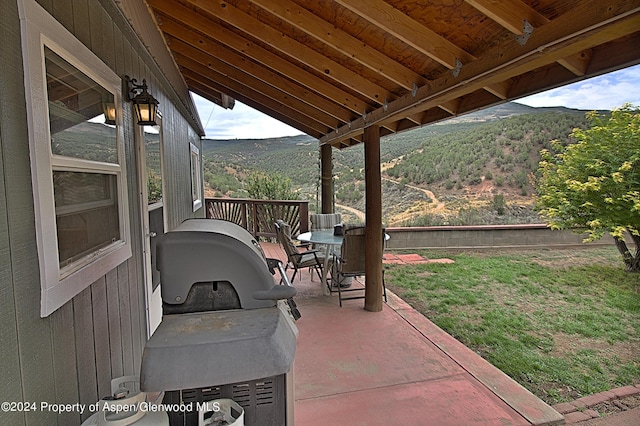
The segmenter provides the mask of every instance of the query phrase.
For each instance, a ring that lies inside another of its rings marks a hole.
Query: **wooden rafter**
[[[205,36],[190,30],[182,25],[169,19],[162,19],[162,29],[168,37],[168,42],[174,52],[184,54],[191,57],[221,73],[231,75],[246,83],[250,79],[257,79],[256,86],[275,88],[283,93],[283,96],[289,96],[307,105],[303,109],[313,109],[319,112],[323,111],[337,120],[331,120],[331,127],[335,127],[340,122],[345,123],[353,116],[352,112],[309,90],[305,87],[255,62],[247,61],[245,57]],[[193,49],[202,52],[197,54]]]
[[[524,3],[516,0],[464,0],[516,35],[523,35],[526,23],[530,24],[533,28],[547,24],[549,20]],[[591,54],[587,51],[558,60],[558,62],[576,75],[581,76],[585,74]]]
[[[358,62],[373,71],[383,76],[404,89],[411,90],[414,84],[422,85],[426,82],[424,78],[418,74],[398,63],[376,50],[305,9],[289,1],[281,0],[251,0],[256,4],[297,28],[344,55]]]
[[[277,30],[248,15],[226,2],[214,2],[207,0],[188,0],[188,3],[201,9],[204,13],[208,13],[251,36],[269,45],[290,58],[301,62],[318,72],[322,73],[338,84],[350,88],[376,105],[381,105],[385,99],[391,99],[396,98],[393,94],[342,65],[337,63]]]
[[[526,21],[535,28],[546,24],[550,21],[544,16],[526,4],[518,0],[465,0],[465,1],[502,26],[514,34],[519,35],[523,35],[524,31],[524,21]]]
[[[233,81],[239,85],[249,88],[252,88],[252,92],[261,94],[270,98],[276,102],[286,104],[300,113],[319,123],[323,124],[325,128],[335,128],[340,122],[322,111],[309,105],[298,99],[293,99],[285,93],[272,86],[260,81],[256,81],[257,79],[249,74],[242,72],[215,58],[210,57],[196,49],[180,41],[175,40],[172,45],[175,49],[178,64],[206,76],[214,72],[225,77],[225,81],[229,82]]]
[[[511,80],[507,80],[495,83],[490,85],[484,86],[484,89],[501,99],[505,100],[509,98],[509,92],[511,87],[513,83]]]
[[[460,100],[461,99],[457,98],[440,104],[437,106],[452,115],[456,115],[458,111],[460,104]]]
[[[475,60],[473,56],[428,28],[422,26],[410,17],[381,0],[368,0],[365,5],[359,0],[336,0],[336,2],[356,13],[404,42],[410,46],[450,69],[457,69],[459,60],[462,64]],[[419,29],[415,30],[418,25]]]
[[[290,112],[285,108],[272,107],[266,102],[255,101],[251,98],[247,98],[243,94],[221,85],[213,80],[206,80],[203,76],[199,75],[190,76],[190,71],[183,71],[185,79],[188,82],[189,86],[194,88],[194,92],[205,92],[212,89],[225,91],[239,101],[261,112],[285,123],[296,123],[295,127],[313,137],[318,137],[322,133],[318,130],[308,126],[304,123],[296,122],[296,118],[294,113],[289,116]]]
[[[593,53],[590,49],[577,54],[558,60],[560,64],[572,72],[577,76],[581,76],[585,74],[588,68]]]
[[[217,90],[233,92],[234,97],[242,96],[243,102],[264,105],[267,110],[274,111],[280,111],[282,115],[289,116],[292,121],[296,123],[301,124],[308,129],[315,129],[314,133],[327,131],[327,125],[307,116],[303,113],[286,103],[255,90],[250,87],[217,72],[212,70],[206,73],[206,66],[198,63],[192,59],[177,54],[177,62],[184,69],[183,74],[193,80],[209,84]]]
[[[214,100],[225,93],[335,147],[343,148],[362,143],[364,128],[375,124],[382,135],[398,132],[624,67],[640,63],[640,40],[639,4],[629,1],[587,2],[580,0],[546,0],[542,2],[523,0],[466,0],[456,4],[435,0],[424,2],[405,0],[183,0],[146,0],[163,41],[151,40],[146,45],[168,47],[175,61],[161,61],[179,65],[184,79],[191,90]],[[125,11],[138,16],[143,9],[126,7]]]
[[[640,26],[640,7],[633,8],[623,1],[619,0],[616,8],[610,4],[594,6],[584,4],[536,31],[525,47],[513,41],[507,46],[500,45],[486,53],[487,60],[472,63],[463,68],[459,78],[446,75],[427,86],[422,86],[415,94],[406,95],[388,105],[386,110],[379,109],[323,137],[320,143],[329,143],[333,145],[343,138],[352,138],[361,134],[367,126],[401,119],[406,116],[424,110],[499,82],[507,80],[534,70],[592,47],[635,33]],[[602,17],[608,15],[610,19],[603,20]]]
[[[185,27],[189,27],[202,34],[210,34],[221,44],[245,57],[247,61],[253,61],[259,63],[268,68],[331,100],[356,114],[360,114],[369,107],[367,103],[336,86],[308,72],[296,65],[260,47],[250,40],[246,39],[189,8],[169,0],[148,0],[149,4],[160,14],[168,16]]]
[[[222,92],[209,87],[207,90],[200,90],[197,88],[192,88],[193,92],[207,100],[226,109],[231,109],[234,107],[235,101],[233,98]]]

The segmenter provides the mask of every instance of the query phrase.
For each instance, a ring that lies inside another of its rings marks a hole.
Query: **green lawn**
[[[469,253],[417,252],[428,258],[451,258],[455,264],[387,265],[386,282],[388,287],[438,325],[545,401],[552,404],[624,385],[640,383],[640,274],[625,273],[617,251],[614,247],[571,250],[551,250]]]

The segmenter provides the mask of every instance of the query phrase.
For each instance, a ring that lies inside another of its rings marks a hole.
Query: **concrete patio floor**
[[[363,299],[342,302],[344,307],[339,308],[337,295],[324,296],[317,275],[312,282],[308,271],[304,270],[294,283],[299,292],[295,299],[302,316],[297,322],[299,333],[294,369],[295,395],[295,426],[334,425],[456,425],[543,425],[564,424],[564,417],[475,353],[447,334],[399,298],[388,292],[388,303],[377,313],[365,311]],[[262,244],[267,256],[283,258],[283,253],[276,244]]]

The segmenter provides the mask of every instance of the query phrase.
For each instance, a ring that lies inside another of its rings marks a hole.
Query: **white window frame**
[[[202,174],[201,171],[199,150],[197,146],[190,142],[190,156],[191,174],[191,178],[193,206],[193,211],[195,212],[201,208],[203,204],[202,198],[203,196]]]
[[[41,317],[48,316],[102,276],[132,256],[131,245],[125,156],[123,141],[121,79],[105,64],[33,0],[25,0],[19,3],[22,36],[28,128],[31,159],[31,168],[41,288]],[[113,94],[117,109],[116,141],[118,149],[118,165],[56,155],[51,153],[48,102],[44,50],[45,46]],[[61,269],[59,264],[53,179],[52,171],[60,170],[116,175],[120,234],[120,239],[77,260]]]

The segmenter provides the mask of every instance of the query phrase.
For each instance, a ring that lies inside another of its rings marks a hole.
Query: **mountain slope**
[[[549,142],[555,138],[569,144],[569,135],[573,128],[585,126],[585,112],[563,108],[534,108],[514,103],[499,106],[418,129],[383,138],[381,142],[381,156],[384,180],[383,189],[384,214],[389,224],[414,224],[423,221],[422,216],[434,213],[433,198],[439,199],[437,214],[444,216],[459,215],[461,210],[486,205],[497,195],[503,198],[506,205],[517,203],[530,206],[532,189],[530,178],[537,168],[540,149],[549,147]],[[242,191],[243,176],[254,169],[289,177],[300,190],[300,198],[313,200],[317,197],[320,177],[318,141],[306,136],[299,136],[262,140],[203,140],[206,182],[218,193],[236,197],[247,196]],[[336,203],[364,210],[364,165],[363,144],[348,149],[333,151]]]

